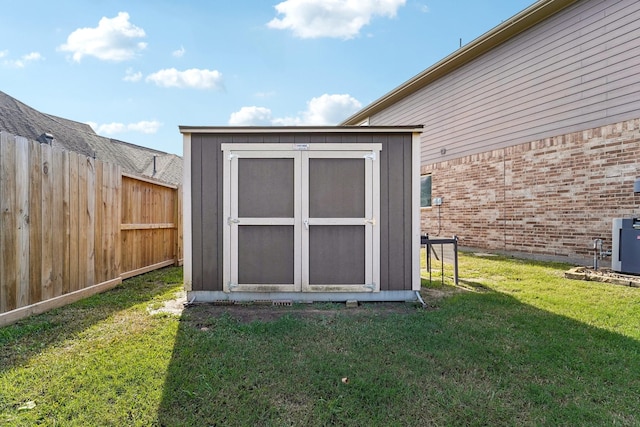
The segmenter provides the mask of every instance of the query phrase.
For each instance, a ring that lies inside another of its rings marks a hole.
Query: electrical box
[[[443,200],[442,197],[435,197],[434,199],[433,197],[432,204],[434,206],[438,206],[442,205]]]
[[[622,273],[635,274],[640,274],[640,218],[615,218],[612,224],[612,255],[611,264],[612,270]]]

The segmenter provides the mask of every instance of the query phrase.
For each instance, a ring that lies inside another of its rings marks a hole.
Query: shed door
[[[301,290],[300,229],[301,225],[300,176],[300,153],[293,151],[275,151],[233,150],[226,153],[224,203],[224,210],[227,223],[223,239],[225,250],[223,255],[225,276],[224,291],[296,292]]]
[[[378,182],[377,152],[349,150],[351,151],[308,151],[303,157],[303,188],[307,190],[302,196],[303,204],[302,208],[303,224],[302,285],[303,291],[333,292],[338,291],[377,291],[374,268],[378,263],[374,261],[378,243],[374,237],[375,224],[379,202],[374,202],[374,194],[379,194],[374,189],[374,183]]]
[[[375,220],[379,215],[379,168],[377,160],[380,144],[354,144],[312,144],[293,147],[287,144],[221,144],[225,154],[224,187],[224,208],[226,224],[224,232],[224,292],[240,291],[255,292],[365,292],[378,291],[379,260],[379,233]]]

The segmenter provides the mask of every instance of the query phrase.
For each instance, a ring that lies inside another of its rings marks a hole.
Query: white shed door
[[[224,262],[225,292],[239,291],[252,292],[365,292],[379,291],[379,255],[379,233],[376,221],[379,215],[379,170],[378,157],[381,144],[311,144],[299,146],[284,144],[222,144],[225,155],[224,186],[224,209],[226,220],[224,232]]]

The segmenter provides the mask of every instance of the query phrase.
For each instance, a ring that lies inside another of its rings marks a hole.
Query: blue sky
[[[0,0],[0,90],[43,112],[92,125],[98,134],[176,154],[182,154],[182,139],[177,125],[334,125],[457,49],[461,38],[464,45],[535,2],[531,0],[205,0],[190,1],[142,0],[131,1],[101,0],[30,1]]]

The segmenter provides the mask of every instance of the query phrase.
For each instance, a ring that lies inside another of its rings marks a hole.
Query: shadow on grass
[[[182,282],[182,268],[169,267],[125,280],[122,284],[106,292],[92,296],[72,304],[38,315],[24,319],[14,324],[0,328],[0,373],[25,363],[32,357],[49,347],[74,337],[81,332],[116,313],[141,303],[149,302],[153,297]]]
[[[483,287],[482,293],[462,292],[438,302],[437,310],[415,310],[381,316],[374,309],[355,315],[343,313],[301,317],[286,315],[272,321],[242,322],[228,314],[213,318],[206,309],[195,307],[183,311],[158,413],[159,426],[246,425],[640,425],[640,342],[523,304],[513,298]]]

